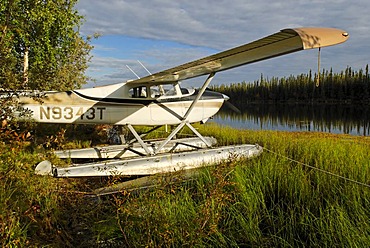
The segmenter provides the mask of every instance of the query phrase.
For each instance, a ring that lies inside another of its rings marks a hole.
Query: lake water
[[[212,121],[222,125],[226,125],[241,129],[266,130],[304,131],[316,131],[342,134],[346,134],[366,136],[370,136],[370,106],[346,105],[333,104],[329,105],[295,104],[264,104],[262,105],[252,104],[241,110],[241,115],[224,108],[216,115]]]

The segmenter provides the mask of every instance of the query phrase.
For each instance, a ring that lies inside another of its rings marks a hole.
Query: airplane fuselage
[[[126,124],[137,125],[175,125],[181,123],[183,117],[197,95],[197,90],[191,90],[178,88],[167,94],[156,91],[151,93],[149,88],[143,86],[129,89],[125,89],[125,85],[123,83],[121,87],[113,86],[109,86],[62,92],[47,92],[40,102],[30,97],[22,96],[19,100],[22,107],[31,111],[31,118],[37,122],[48,123],[103,124],[126,125]],[[206,90],[186,120],[191,123],[205,121],[218,112],[227,97],[220,93]]]

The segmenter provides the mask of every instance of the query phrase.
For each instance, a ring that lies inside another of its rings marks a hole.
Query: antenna
[[[148,74],[152,75],[152,73],[141,63],[138,59],[137,61],[148,73]]]
[[[152,74],[139,60],[136,61],[147,71],[149,75],[153,75]],[[165,91],[162,85],[158,85],[159,91],[160,89],[161,94],[165,94]]]
[[[126,66],[139,80],[140,78],[127,64]]]

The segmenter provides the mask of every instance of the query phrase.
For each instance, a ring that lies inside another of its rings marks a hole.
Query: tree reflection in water
[[[220,112],[214,117],[214,122],[224,125],[228,125],[237,128],[249,129],[272,130],[303,131],[315,131],[356,135],[368,136],[370,132],[369,122],[370,120],[370,106],[366,105],[361,106],[357,105],[323,104],[251,104],[241,109],[241,114],[233,112],[226,108],[222,108]]]

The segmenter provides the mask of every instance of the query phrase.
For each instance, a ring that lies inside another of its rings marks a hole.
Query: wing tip
[[[281,30],[281,32],[291,33],[295,33],[300,36],[304,49],[309,49],[322,47],[336,45],[347,41],[349,37],[349,33],[343,30],[335,28],[319,27],[301,27],[299,28],[289,28]]]

